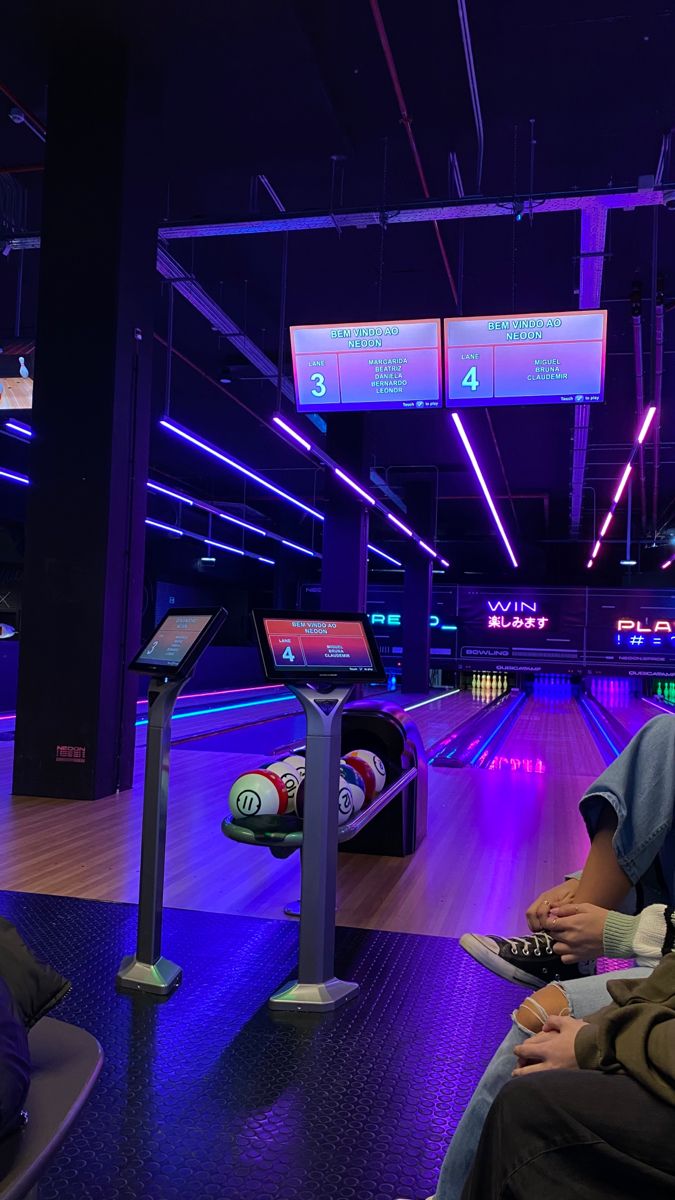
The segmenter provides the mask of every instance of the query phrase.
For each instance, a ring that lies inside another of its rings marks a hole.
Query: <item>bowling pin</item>
[[[25,360],[23,356],[19,356],[18,360],[20,365],[19,369],[19,373],[21,378],[25,379],[29,378],[29,372],[25,365]]]

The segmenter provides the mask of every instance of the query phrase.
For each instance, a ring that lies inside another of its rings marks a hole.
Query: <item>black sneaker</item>
[[[470,934],[464,934],[460,939],[460,944],[471,957],[494,973],[508,980],[536,988],[556,980],[564,981],[595,973],[595,964],[586,962],[570,964],[564,964],[559,956],[553,952],[553,940],[547,932],[541,932],[529,936],[508,938]]]

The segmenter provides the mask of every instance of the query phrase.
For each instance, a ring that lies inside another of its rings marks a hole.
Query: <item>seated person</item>
[[[39,961],[26,946],[14,926],[7,920],[0,918],[0,1138],[14,1131],[21,1122],[21,1112],[27,1096],[30,1078],[30,1060],[27,1032],[45,1013],[51,1010],[70,990],[70,983],[47,964]]]
[[[494,1100],[514,1071],[514,1052],[524,1053],[521,1043],[535,1034],[527,1048],[536,1046],[538,1033],[548,1040],[578,1027],[579,1020],[597,1011],[610,999],[606,985],[615,979],[650,976],[662,953],[670,959],[675,933],[671,907],[675,894],[675,833],[672,826],[675,801],[675,721],[669,715],[649,722],[585,794],[580,806],[593,843],[580,879],[571,879],[539,897],[528,910],[527,917],[533,936],[504,938],[465,934],[460,943],[479,961],[501,976],[524,984],[548,984],[514,1012],[514,1026],[489,1065],[457,1129],[443,1164],[436,1200],[459,1200],[475,1158],[485,1119]],[[604,954],[638,961],[636,968],[595,976],[578,965],[583,960],[592,960]],[[657,898],[635,918],[612,910],[626,900],[635,885],[638,906]]]

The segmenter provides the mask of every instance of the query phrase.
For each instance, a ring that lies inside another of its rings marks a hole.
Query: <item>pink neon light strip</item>
[[[434,558],[437,558],[438,556],[434,550],[429,546],[420,538],[418,544],[430,555]]]
[[[599,535],[601,540],[605,535],[613,517],[613,513],[611,510],[607,515],[604,522]]]
[[[403,532],[410,537],[414,537],[413,532],[396,517],[393,514],[389,513],[387,515],[389,520],[393,523]]]
[[[656,406],[650,406],[644,419],[643,425],[637,439],[638,444],[642,445],[656,412]]]
[[[595,544],[595,545],[591,554],[591,560],[595,559],[601,547],[601,542],[599,538]]]
[[[632,464],[630,461],[626,466],[620,482],[612,502],[613,504],[618,505],[632,470]]]
[[[514,567],[518,568],[518,562],[513,551],[482,472],[458,412],[452,412],[452,417],[487,502],[497,528],[503,541]]]

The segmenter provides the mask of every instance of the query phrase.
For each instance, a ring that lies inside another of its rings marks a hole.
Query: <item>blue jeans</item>
[[[472,1167],[486,1117],[497,1094],[510,1079],[515,1065],[514,1048],[528,1037],[514,1023],[510,1031],[492,1058],[463,1115],[444,1158],[436,1194],[436,1200],[460,1200],[464,1185]],[[568,981],[563,985],[573,1016],[580,1018],[597,1011],[611,1001],[605,985],[608,980],[619,977],[626,978],[644,977],[651,974],[651,969],[637,967]]]

